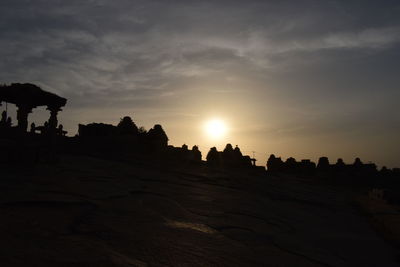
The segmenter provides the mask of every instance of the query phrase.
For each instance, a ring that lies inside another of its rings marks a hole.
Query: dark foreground
[[[208,170],[202,167],[175,170],[101,160],[92,158],[66,156],[56,165],[39,165],[27,170],[10,169],[2,172],[0,183],[0,232],[0,266],[7,266],[399,266],[398,252],[383,240],[372,228],[365,217],[353,205],[354,194],[348,190],[293,178],[270,177],[236,173],[230,174]]]

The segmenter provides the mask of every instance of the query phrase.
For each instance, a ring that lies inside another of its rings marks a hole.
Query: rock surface
[[[39,165],[29,171],[14,170],[3,172],[0,182],[1,247],[0,258],[1,266],[398,266],[398,251],[391,247],[376,234],[367,221],[351,204],[351,194],[345,190],[295,179],[261,176],[237,173],[226,174],[201,168],[193,169],[154,168],[144,165],[109,161],[85,157],[66,156],[55,166]]]

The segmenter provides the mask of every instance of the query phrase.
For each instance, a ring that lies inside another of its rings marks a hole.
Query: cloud
[[[316,36],[311,38],[295,39],[276,42],[276,41],[270,39],[262,33],[253,33],[247,45],[241,47],[245,47],[243,53],[258,54],[260,53],[265,55],[286,53],[293,52],[314,52],[314,51],[330,49],[352,49],[356,50],[363,49],[384,49],[392,45],[395,45],[400,42],[400,28],[394,27],[396,28],[378,28],[364,29],[357,32],[348,32],[344,31],[324,34],[320,36]]]
[[[34,82],[69,99],[68,106],[72,108],[98,108],[103,106],[170,107],[186,101],[188,95],[200,98],[206,94],[211,98],[224,92],[248,92],[259,97],[251,104],[261,111],[266,101],[296,102],[300,105],[313,101],[326,101],[323,96],[348,87],[346,75],[341,69],[345,69],[349,76],[360,77],[363,71],[385,72],[384,68],[375,68],[373,59],[367,62],[364,58],[389,58],[399,49],[400,21],[397,11],[400,4],[390,1],[378,5],[371,1],[346,1],[304,1],[300,4],[292,1],[133,1],[124,0],[114,1],[98,0],[86,1],[4,0],[0,5],[0,64],[1,82]],[[356,97],[360,90],[371,91],[371,77],[367,77],[368,82],[351,81],[351,90],[347,90],[350,100]],[[398,80],[393,76],[388,88],[393,87]],[[392,63],[391,70],[397,63]]]

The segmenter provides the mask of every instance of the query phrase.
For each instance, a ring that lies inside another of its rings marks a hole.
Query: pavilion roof
[[[61,97],[55,94],[45,91],[39,87],[33,84],[27,83],[22,84],[20,83],[13,83],[9,85],[0,86],[0,101],[4,101],[10,103],[12,103],[18,106],[23,105],[33,108],[40,106],[47,106],[51,108],[60,108],[66,105],[67,99]]]

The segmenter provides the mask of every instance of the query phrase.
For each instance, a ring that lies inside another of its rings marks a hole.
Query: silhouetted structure
[[[0,105],[6,103],[6,110],[2,112],[0,123],[0,136],[5,145],[2,147],[3,155],[2,160],[14,164],[24,167],[39,161],[53,162],[57,160],[57,155],[58,151],[62,151],[67,138],[60,138],[56,135],[59,133],[57,114],[66,104],[67,100],[52,93],[44,91],[36,85],[27,83],[23,84],[19,83],[12,83],[14,84],[0,86]],[[34,108],[45,105],[50,112],[50,116],[43,126],[37,126],[32,122],[28,134],[28,116]],[[13,128],[11,117],[8,117],[7,110],[8,103],[15,104],[17,108],[16,116],[18,124]],[[40,130],[41,136],[35,133]]]
[[[220,166],[221,162],[220,157],[220,155],[216,147],[211,147],[206,157],[207,163],[209,165],[215,167]]]
[[[248,156],[243,156],[238,146],[236,146],[234,150],[231,144],[227,144],[224,150],[220,152],[214,147],[211,148],[207,155],[207,161],[208,165],[216,167],[216,166],[220,167],[231,168],[247,168],[253,166],[251,158]]]
[[[342,158],[338,158],[338,159],[334,167],[337,171],[343,171],[345,169],[346,165],[344,162]]]
[[[234,154],[236,158],[239,158],[243,156],[239,147],[236,145],[234,150]]]
[[[291,157],[289,157],[284,163],[281,158],[282,157],[277,157],[273,154],[271,154],[267,162],[267,171],[271,173],[275,173],[284,172],[294,174],[313,174],[316,168],[316,166],[314,162],[312,162],[308,159],[304,159],[299,162],[297,162],[295,158]]]
[[[2,145],[2,153],[1,161],[22,163],[28,161],[34,162],[43,157],[54,160],[57,152],[88,153],[92,155],[124,160],[131,159],[141,159],[145,162],[158,162],[169,165],[170,163],[191,166],[195,164],[202,166],[202,154],[197,146],[193,146],[191,151],[186,143],[179,147],[168,146],[168,136],[160,124],[156,124],[148,131],[142,127],[138,128],[132,118],[128,116],[121,118],[117,126],[100,123],[93,123],[85,125],[79,124],[78,135],[73,138],[65,137],[67,133],[62,124],[58,124],[57,114],[66,103],[66,99],[45,91],[35,85],[14,83],[8,86],[0,86],[0,102],[13,103],[18,107],[17,113],[18,127],[12,127],[12,121],[5,110],[1,113],[0,126],[1,139],[5,139]],[[400,169],[389,169],[384,167],[379,171],[374,163],[364,163],[357,157],[353,164],[345,164],[343,160],[339,158],[335,164],[330,164],[327,157],[320,157],[317,165],[309,159],[298,161],[291,156],[284,161],[280,157],[271,154],[267,162],[268,173],[287,173],[291,176],[300,175],[312,176],[353,186],[373,186],[375,195],[400,204]],[[256,170],[260,167],[255,166],[255,159],[243,154],[238,146],[227,144],[221,153],[213,146],[206,156],[207,165],[225,170],[234,169],[249,169]],[[28,127],[28,116],[32,109],[39,106],[46,106],[50,112],[50,116],[43,126],[37,126],[32,122],[29,134],[25,134]],[[265,167],[261,167],[263,172]]]
[[[289,157],[284,164],[286,170],[294,172],[294,171],[298,171],[298,163],[293,157]]]
[[[233,147],[231,144],[227,144],[223,151],[221,155],[221,157],[225,165],[232,165],[237,164],[240,159],[235,157],[235,153],[234,152]]]
[[[55,130],[58,124],[57,115],[61,108],[66,105],[67,100],[52,93],[44,91],[39,87],[33,84],[27,83],[23,84],[17,83],[12,83],[14,84],[0,86],[0,102],[14,103],[17,107],[17,112],[18,128],[23,132],[27,132],[28,122],[28,116],[32,111],[32,109],[41,106],[47,106],[47,108],[50,112],[50,117],[48,121],[50,130],[55,132]],[[4,120],[4,116],[2,113],[2,121]]]
[[[113,136],[117,135],[118,131],[117,127],[110,124],[98,123],[90,123],[92,124],[82,125],[84,124],[79,124],[78,129],[78,133],[79,137],[84,138],[102,137],[109,136]]]
[[[329,170],[330,166],[329,159],[326,157],[320,157],[318,161],[317,168],[320,170]]]
[[[185,143],[182,147],[178,147],[168,146],[168,150],[167,154],[169,159],[175,161],[182,163],[187,162],[195,163],[199,163],[203,160],[201,160],[202,156],[197,146],[193,146],[191,151]]]
[[[192,147],[192,153],[194,162],[195,161],[200,162],[202,158],[202,155],[198,147],[198,145],[197,147],[196,145]]]
[[[191,151],[184,147],[180,148],[169,147],[167,135],[161,125],[157,124],[147,132],[144,127],[138,128],[133,120],[128,116],[124,116],[119,122],[117,126],[109,124],[97,123],[93,123],[85,125],[79,124],[79,129],[77,137],[77,144],[85,149],[91,154],[99,154],[103,156],[116,158],[131,157],[149,157],[150,160],[157,160],[161,161],[165,159],[172,160],[190,160],[195,158]],[[201,162],[201,152],[195,152],[197,158],[199,153]]]
[[[308,159],[302,159],[300,165],[300,169],[302,172],[302,173],[310,175],[310,174],[314,174],[316,168],[316,164],[310,160]]]
[[[353,165],[353,166],[357,168],[357,167],[361,167],[363,164],[360,159],[360,158],[357,157],[354,162]]]
[[[372,163],[365,164],[358,158],[356,158],[353,164],[346,165],[340,157],[335,164],[331,165],[327,157],[320,157],[317,166],[309,160],[302,160],[301,162],[297,162],[294,158],[290,157],[284,162],[279,158],[272,154],[267,161],[267,171],[270,173],[283,173],[298,174],[312,176],[317,176],[321,178],[325,178],[332,181],[350,184],[354,186],[372,184],[377,182],[376,178],[378,174],[376,165]],[[383,168],[380,172],[381,174],[386,176],[390,173],[387,168]]]
[[[283,171],[284,169],[284,164],[281,158],[280,157],[278,158],[273,154],[272,153],[268,159],[267,164],[267,170],[271,172],[276,172]]]

